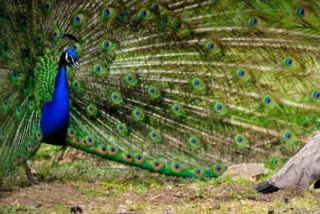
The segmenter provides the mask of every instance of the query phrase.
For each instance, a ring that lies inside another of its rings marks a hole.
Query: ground
[[[299,214],[316,213],[319,209],[319,193],[314,190],[310,189],[302,193],[293,193],[281,192],[269,195],[261,195],[254,192],[253,187],[259,182],[266,179],[267,175],[254,182],[242,179],[234,180],[228,176],[222,179],[197,180],[168,177],[154,173],[149,173],[136,168],[129,168],[70,149],[63,154],[55,151],[49,146],[43,146],[31,163],[31,167],[36,173],[39,184],[31,186],[27,185],[25,176],[22,170],[18,171],[11,177],[6,179],[2,185],[0,192],[0,213],[10,214],[20,213],[43,214],[54,213],[58,214],[77,213],[95,214],[106,213],[132,213],[187,214],[191,213],[216,214],[248,213],[267,214],[286,213]]]

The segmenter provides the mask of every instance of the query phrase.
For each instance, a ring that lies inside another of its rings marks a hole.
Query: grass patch
[[[65,153],[70,153],[55,165],[53,159],[62,155],[57,147],[43,145],[32,162],[31,166],[37,173],[37,178],[44,187],[52,190],[41,202],[41,207],[36,208],[31,204],[21,202],[19,206],[12,204],[26,196],[32,197],[32,188],[25,188],[26,178],[23,169],[18,169],[8,178],[4,182],[6,188],[15,188],[14,194],[8,193],[1,198],[8,199],[6,204],[0,204],[0,213],[13,214],[19,213],[42,214],[54,213],[59,214],[68,214],[72,206],[80,206],[85,214],[116,213],[142,213],[157,214],[163,213],[192,214],[196,213],[211,214],[235,213],[239,214],[256,213],[263,214],[272,211],[276,213],[288,213],[297,214],[312,213],[318,209],[318,194],[314,191],[307,191],[303,194],[287,193],[282,192],[266,196],[259,195],[252,188],[258,183],[243,179],[233,179],[227,176],[222,178],[200,180],[177,178],[151,173],[132,167],[127,167],[86,154],[69,148]],[[64,194],[65,186],[71,196],[77,196],[72,200],[68,197],[60,198],[58,194]],[[258,182],[268,179],[276,171],[270,171],[267,175],[262,176]],[[56,192],[55,186],[60,187],[60,192]],[[42,194],[41,189],[35,194]],[[20,197],[16,197],[21,193]]]

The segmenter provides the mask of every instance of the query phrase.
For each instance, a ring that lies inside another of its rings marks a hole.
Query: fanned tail
[[[87,39],[83,43],[84,49],[89,48],[91,52],[83,51],[81,72],[74,72],[73,104],[71,115],[71,129],[75,135],[70,137],[70,144],[86,151],[100,151],[100,156],[117,161],[168,174],[187,175],[180,170],[195,172],[208,168],[217,175],[221,174],[226,165],[236,162],[270,159],[271,163],[277,163],[280,157],[288,156],[303,143],[308,135],[318,128],[319,103],[317,99],[318,91],[318,60],[319,50],[311,44],[316,44],[318,32],[314,23],[317,14],[309,10],[307,18],[298,14],[299,8],[303,6],[315,8],[318,4],[306,3],[293,5],[288,2],[276,7],[276,2],[256,3],[228,1],[228,3],[210,2],[206,1],[151,3],[129,1],[122,4],[110,3],[101,8],[96,16],[89,12],[85,25],[73,33]],[[86,27],[92,23],[106,28],[95,27],[86,32]],[[277,22],[273,13],[283,17],[283,23]],[[86,137],[90,137],[95,143],[87,145]],[[270,156],[276,150],[275,157]]]
[[[36,55],[45,61],[34,60],[30,69],[22,69],[21,73],[30,76],[29,70],[38,64],[38,68],[53,69],[54,64],[50,57],[55,57],[64,47],[71,46],[77,49],[81,69],[78,71],[68,68],[70,95],[70,124],[67,135],[67,145],[115,161],[171,175],[194,177],[219,176],[231,163],[270,160],[270,164],[274,167],[304,144],[307,138],[319,128],[320,97],[319,80],[319,51],[318,47],[319,29],[319,1],[238,1],[234,0],[150,1],[129,0],[125,1],[53,1],[32,1],[30,13],[11,3],[5,3],[5,11],[10,15],[4,19],[9,33],[2,45],[1,75],[7,76],[16,65],[23,65],[13,59],[21,55],[21,48],[10,39],[18,37],[24,45],[28,40],[22,38],[23,32],[28,32],[39,49]],[[30,123],[30,116],[24,116],[20,122],[9,122],[14,107],[21,106],[26,108],[22,101],[23,93],[15,94],[15,85],[6,84],[9,79],[1,77],[3,98],[13,104],[0,117],[2,130],[8,133],[3,142],[15,139],[12,144],[0,143],[0,154],[6,154],[5,163],[14,156],[19,155],[20,151],[12,152],[16,145],[26,146],[24,140],[17,141],[28,136],[13,132],[21,124],[21,130]],[[37,94],[30,93],[30,99],[38,106],[50,99],[50,94],[43,93],[51,84],[37,85]],[[12,17],[20,17],[12,12],[13,7],[29,15],[30,24],[20,24],[21,37],[14,33],[19,25]],[[71,35],[80,41],[72,41],[63,39],[64,35]],[[266,184],[260,187],[273,190],[277,189]],[[36,108],[33,113],[24,115],[40,115]],[[27,85],[34,85],[31,78]],[[5,51],[9,45],[11,51]],[[46,81],[52,83],[52,77]],[[42,81],[47,77],[39,77]],[[24,80],[19,85],[26,84]]]

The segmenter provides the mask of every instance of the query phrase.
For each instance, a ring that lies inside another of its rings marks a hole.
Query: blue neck
[[[41,127],[42,133],[44,137],[44,142],[52,144],[60,145],[64,144],[69,121],[69,94],[68,81],[66,71],[66,65],[60,64],[58,69],[58,73],[55,80],[55,87],[52,101],[45,103],[42,108],[41,123]],[[54,142],[58,140],[60,142]]]
[[[55,88],[53,96],[52,105],[58,108],[58,109],[62,107],[67,107],[69,110],[69,92],[67,76],[66,71],[66,65],[61,65],[58,70],[58,73],[55,82]]]

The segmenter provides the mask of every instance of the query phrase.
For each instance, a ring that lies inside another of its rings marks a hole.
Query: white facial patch
[[[67,53],[66,52],[65,57],[66,61],[69,63],[70,63],[69,59],[67,58],[69,58],[69,54]]]

